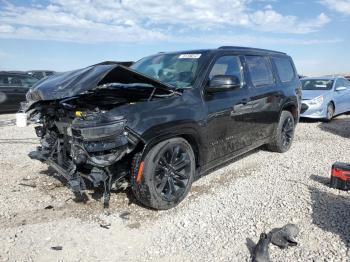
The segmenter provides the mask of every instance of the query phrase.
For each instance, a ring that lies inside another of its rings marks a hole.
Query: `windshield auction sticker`
[[[201,54],[181,54],[179,57],[179,59],[199,59],[201,56]]]

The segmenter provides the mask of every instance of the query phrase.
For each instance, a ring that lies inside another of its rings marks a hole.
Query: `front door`
[[[206,84],[207,85],[212,78],[217,75],[229,75],[238,77],[242,85],[238,88],[210,93],[204,91],[204,99],[207,112],[207,128],[208,162],[228,157],[233,153],[250,145],[251,144],[249,115],[250,111],[249,98],[249,93],[244,82],[242,62],[240,56],[230,55],[226,55],[217,57],[209,72]]]
[[[350,87],[347,80],[340,78],[339,77],[336,81],[334,90],[335,110],[335,114],[338,114],[343,113],[350,110],[349,105],[350,91]],[[342,88],[342,89],[337,91],[337,88]]]

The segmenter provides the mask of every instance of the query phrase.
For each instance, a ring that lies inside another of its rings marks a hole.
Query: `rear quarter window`
[[[251,79],[252,82],[255,87],[262,87],[268,85],[274,84],[274,79],[272,71],[271,64],[268,58],[263,56],[246,56],[246,61]]]
[[[295,78],[296,74],[294,70],[294,68],[289,58],[277,57],[272,57],[273,60],[277,69],[278,74],[281,81],[284,82],[289,82],[293,80]]]

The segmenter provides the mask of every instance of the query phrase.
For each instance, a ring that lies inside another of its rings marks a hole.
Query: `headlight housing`
[[[310,106],[311,105],[315,105],[322,104],[324,100],[324,97],[322,96],[318,96],[320,97],[317,97],[309,101]]]
[[[120,121],[118,122],[110,123],[105,125],[89,127],[87,127],[76,129],[72,129],[72,132],[74,136],[81,137],[84,139],[89,140],[98,140],[102,138],[106,138],[107,137],[120,135],[123,132],[125,123],[124,121]]]

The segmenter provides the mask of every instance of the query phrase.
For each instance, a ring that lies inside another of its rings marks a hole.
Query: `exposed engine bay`
[[[108,207],[111,189],[127,185],[131,167],[132,153],[142,140],[135,131],[128,128],[128,119],[116,113],[119,106],[145,102],[161,99],[175,95],[177,91],[169,89],[163,84],[120,65],[109,65],[99,64],[86,69],[74,71],[51,77],[44,81],[40,81],[27,95],[28,105],[26,110],[30,115],[30,119],[36,122],[35,132],[41,140],[41,145],[34,151],[30,153],[30,157],[46,163],[67,179],[69,186],[76,195],[81,195],[86,188],[85,179],[89,180],[95,188],[104,185],[104,206]]]

